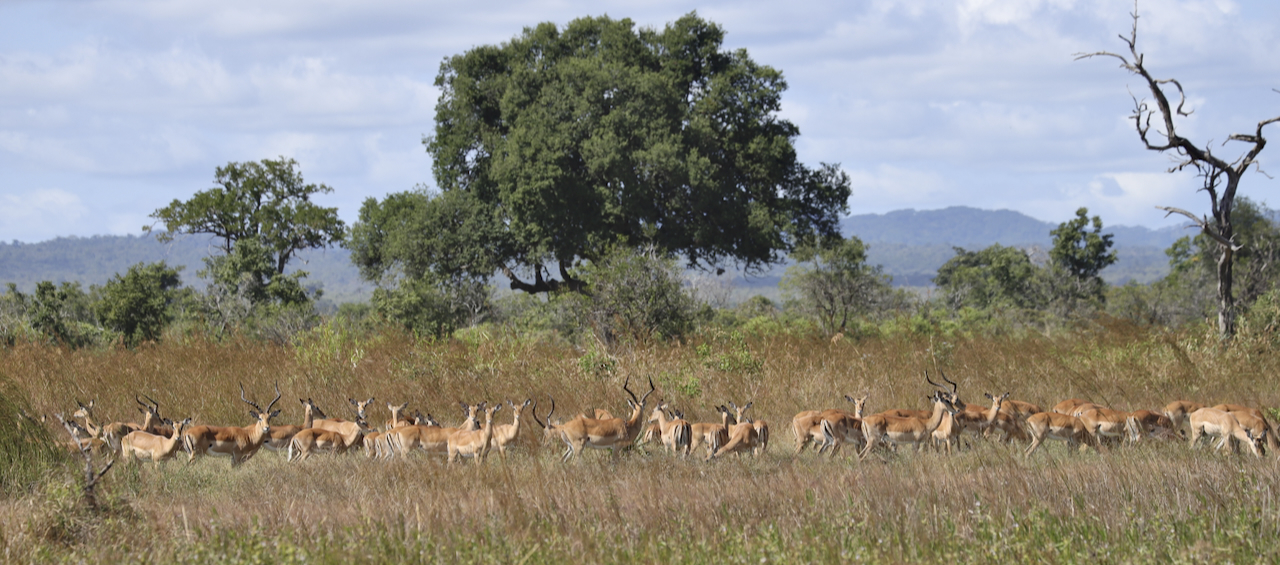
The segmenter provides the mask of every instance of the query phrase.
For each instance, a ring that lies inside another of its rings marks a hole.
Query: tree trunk
[[[1219,301],[1218,324],[1221,339],[1225,341],[1230,340],[1234,335],[1236,329],[1233,291],[1232,287],[1233,251],[1230,247],[1222,247],[1222,253],[1218,262],[1218,295]]]

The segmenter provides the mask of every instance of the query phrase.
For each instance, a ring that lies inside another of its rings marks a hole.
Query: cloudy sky
[[[441,2],[416,0],[81,0],[49,1],[0,1],[0,240],[40,241],[67,235],[138,234],[153,210],[212,186],[213,170],[229,162],[288,156],[298,160],[306,180],[332,186],[336,192],[319,199],[351,222],[364,199],[434,184],[421,138],[433,130],[434,78],[442,59],[478,45],[501,43],[540,21],[563,23],[588,14],[630,18],[639,26],[660,27],[691,11],[725,27],[729,48],[746,48],[755,61],[781,69],[789,82],[782,113],[801,128],[797,146],[805,163],[839,162],[854,180],[851,214],[964,205],[1018,210],[1045,221],[1063,221],[1084,205],[1108,224],[1171,225],[1153,205],[1175,205],[1199,212],[1208,208],[1193,176],[1164,174],[1169,157],[1143,150],[1127,117],[1144,86],[1110,60],[1072,61],[1075,52],[1125,49],[1116,35],[1129,32],[1131,3],[1124,0],[1014,0],[648,1]],[[1280,3],[1272,0],[1143,0],[1138,43],[1155,75],[1181,79],[1195,113],[1181,125],[1183,134],[1226,156],[1240,155],[1242,143],[1220,144],[1230,133],[1252,132],[1260,120],[1280,115]],[[1280,181],[1250,173],[1242,192],[1278,206]],[[1270,126],[1274,145],[1261,155],[1265,171],[1280,174],[1280,126]]]

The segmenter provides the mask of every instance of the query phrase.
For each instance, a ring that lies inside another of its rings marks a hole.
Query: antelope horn
[[[640,403],[639,401],[633,392],[629,390],[628,386],[629,384],[629,375],[624,381],[624,391],[628,393],[633,401],[638,404]]]
[[[158,412],[159,405],[158,404],[155,400],[144,394],[142,396],[152,403],[156,411]]]
[[[927,382],[928,382],[936,387],[940,389],[945,390],[945,387],[931,380],[931,379],[927,370],[925,372]]]
[[[244,388],[242,383],[240,383],[241,399],[243,401],[251,406],[260,413],[264,411],[256,404],[245,397],[245,393]]]
[[[945,372],[940,369],[940,374],[945,382],[949,383],[952,388],[952,394],[956,394],[958,391],[958,385],[946,377]]]
[[[265,412],[270,413],[275,404],[279,401],[282,395],[280,391],[278,385],[277,381],[274,386],[276,392],[276,396],[273,400],[268,406]]]
[[[644,394],[637,403],[643,405],[647,399],[649,395],[653,393],[657,389],[652,382],[652,378],[649,376],[650,391]]]

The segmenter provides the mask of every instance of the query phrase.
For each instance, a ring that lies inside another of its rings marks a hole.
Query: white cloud
[[[59,230],[82,220],[88,215],[88,209],[77,195],[61,189],[40,189],[24,193],[0,193],[0,240],[10,240],[15,239],[29,242],[50,239],[67,233]]]

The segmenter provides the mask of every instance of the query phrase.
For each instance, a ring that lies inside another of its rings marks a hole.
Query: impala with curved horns
[[[184,435],[190,454],[188,462],[193,461],[196,456],[210,454],[221,456],[230,456],[233,468],[251,457],[259,450],[268,436],[270,427],[269,420],[280,413],[272,409],[281,396],[279,392],[264,411],[256,403],[247,399],[241,383],[241,400],[253,408],[250,413],[258,422],[248,427],[233,427],[197,426],[187,431]]]
[[[548,417],[548,423],[538,422],[544,429],[544,437],[559,437],[568,446],[561,460],[565,462],[586,448],[611,450],[611,457],[616,460],[620,449],[633,443],[643,426],[642,416],[648,396],[656,390],[650,377],[650,390],[638,399],[633,392],[629,390],[629,376],[622,387],[632,397],[627,400],[632,412],[628,419],[615,418],[603,420],[579,416],[563,424],[557,425],[551,424],[550,416],[554,411],[554,399]]]

